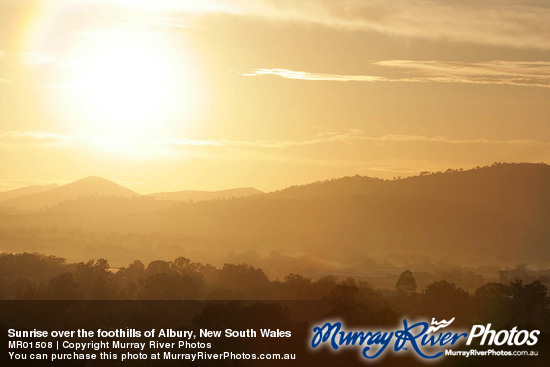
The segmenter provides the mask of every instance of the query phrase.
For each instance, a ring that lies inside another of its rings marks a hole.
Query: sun
[[[98,134],[116,136],[146,137],[163,129],[186,102],[190,100],[189,96],[192,84],[191,75],[180,55],[176,55],[169,46],[142,32],[105,32],[99,37],[95,37],[93,41],[86,43],[86,47],[76,52],[74,71],[74,92],[77,97],[77,107],[83,119],[91,130]]]

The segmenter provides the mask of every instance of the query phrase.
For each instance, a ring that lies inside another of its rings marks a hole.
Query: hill
[[[0,206],[22,210],[37,210],[52,206],[64,201],[90,197],[129,197],[138,196],[139,194],[111,181],[95,176],[92,176],[61,186],[46,191],[38,192],[18,197],[13,199],[0,202]]]
[[[48,185],[36,185],[28,186],[4,192],[0,192],[0,201],[4,201],[14,199],[18,197],[25,196],[31,194],[38,193],[50,190],[59,186],[56,184],[50,184]]]
[[[426,173],[416,176],[394,180],[384,180],[375,178],[356,176],[343,178],[300,186],[292,187],[268,194],[270,199],[305,199],[351,195],[402,198],[427,198],[489,210],[510,215],[532,215],[532,220],[550,214],[550,166],[543,164],[517,164],[498,164],[470,170],[449,170],[445,172]]]

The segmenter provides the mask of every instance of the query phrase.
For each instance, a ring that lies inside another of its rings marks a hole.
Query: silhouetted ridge
[[[23,196],[11,200],[3,201],[0,205],[4,207],[11,207],[23,210],[34,210],[55,205],[63,201],[89,197],[131,197],[139,195],[133,191],[113,182],[97,176],[92,176],[46,191]]]
[[[523,214],[527,211],[537,210],[537,215],[542,211],[547,215],[550,204],[550,166],[545,164],[513,163],[501,164],[497,163],[490,166],[468,170],[449,170],[445,172],[425,173],[418,176],[392,180],[385,180],[359,176],[349,177],[294,187],[268,194],[272,198],[299,199],[336,196],[355,195],[385,197],[423,197],[486,208],[501,210],[512,213]]]

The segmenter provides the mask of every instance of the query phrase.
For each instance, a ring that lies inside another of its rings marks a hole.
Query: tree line
[[[0,298],[19,300],[246,300],[323,300],[333,310],[333,314],[354,322],[371,320],[381,324],[394,322],[398,315],[427,315],[431,317],[461,316],[467,318],[483,317],[502,324],[511,323],[544,325],[550,329],[548,288],[539,279],[526,284],[520,279],[511,280],[507,283],[487,282],[473,292],[469,292],[446,280],[435,281],[419,293],[414,274],[407,270],[402,272],[392,290],[376,289],[366,281],[354,278],[339,279],[331,275],[324,275],[315,280],[298,274],[288,274],[284,279],[270,280],[261,269],[247,264],[225,264],[221,267],[194,262],[181,256],[172,261],[155,260],[146,265],[139,260],[117,270],[110,269],[108,261],[104,259],[68,264],[64,258],[25,253],[21,254],[4,254],[0,256]]]

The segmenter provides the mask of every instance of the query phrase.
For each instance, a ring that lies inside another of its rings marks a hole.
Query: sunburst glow
[[[87,44],[86,49],[77,50],[75,57],[74,78],[78,107],[86,116],[94,131],[103,134],[145,136],[165,128],[169,120],[174,118],[175,111],[180,110],[189,98],[191,75],[188,64],[178,55],[174,55],[166,45],[154,38],[139,32],[105,32],[102,36]]]

